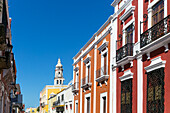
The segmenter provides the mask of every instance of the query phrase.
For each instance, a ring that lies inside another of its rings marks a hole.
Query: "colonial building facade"
[[[11,18],[9,18],[8,4],[8,0],[0,0],[0,113],[10,113],[16,109],[16,105],[18,104],[18,100],[17,99],[18,95],[16,91],[17,90],[16,79],[16,66],[14,56],[14,54],[12,50],[13,46],[12,45],[11,26]],[[19,104],[21,105],[20,108],[20,112],[16,112],[19,113],[23,111],[22,100],[21,100]]]
[[[73,89],[72,91],[74,95],[73,113],[154,113],[169,113],[170,110],[168,109],[170,101],[168,95],[170,95],[170,78],[168,75],[168,70],[170,63],[170,55],[169,51],[170,41],[170,0],[115,0],[111,5],[115,8],[114,12],[103,25],[74,57],[73,70]]]
[[[61,63],[61,61],[62,60],[58,59],[58,62],[55,69],[54,85],[46,85],[40,93],[40,113],[46,113],[50,112],[51,109],[49,109],[49,105],[50,107],[51,105],[49,102],[49,98],[53,96],[62,90],[68,87],[66,86],[68,85],[63,85],[64,80],[63,73],[63,67]]]

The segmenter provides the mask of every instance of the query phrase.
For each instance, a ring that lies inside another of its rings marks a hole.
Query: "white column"
[[[74,97],[73,95],[73,100],[72,109],[73,113],[75,113],[74,108],[75,102]],[[75,66],[73,66],[73,85],[75,83],[74,78],[75,78],[74,74],[74,70]]]
[[[168,3],[167,5],[167,0],[164,0],[164,18],[168,16],[167,13],[168,8],[167,7]]]
[[[82,89],[80,89],[80,105],[79,103],[80,107],[80,113],[82,113]],[[83,76],[83,58],[81,58],[81,80],[82,80]],[[82,82],[82,81],[81,81],[81,82]]]
[[[112,65],[114,65],[115,67],[116,63],[116,41],[118,36],[117,35],[117,30],[118,32],[117,27],[118,23],[117,22],[117,18],[116,16],[113,22],[113,31],[112,29],[113,33],[112,42],[112,47],[111,45],[112,49],[111,51],[112,55],[112,59],[111,57],[112,61]],[[117,90],[116,92],[117,84],[117,77],[116,68],[112,69],[111,67],[113,78],[111,85],[112,83],[113,97],[112,101],[113,100],[112,106],[110,106],[113,110],[112,109],[113,112],[111,113],[116,113],[117,111],[117,104],[116,106],[117,102],[116,104],[117,99],[116,95],[117,97]]]
[[[95,45],[94,50],[94,89],[93,102],[93,113],[96,113],[96,73],[97,59],[97,45]]]
[[[110,66],[110,96],[109,94],[110,98],[109,103],[109,109],[110,107],[109,111],[108,109],[109,113],[113,113],[113,106],[112,108],[113,104],[113,76],[114,76],[112,72],[113,57],[114,49],[114,44],[113,46],[114,41],[113,43],[114,39],[113,41],[114,35],[113,28],[114,26],[112,22],[114,20],[111,20],[111,24],[112,30],[110,32],[110,51],[108,51],[108,55],[110,52],[110,62],[108,62],[108,66]]]
[[[142,55],[141,55],[137,57],[137,113],[143,113],[143,68]]]
[[[143,68],[142,55],[141,55],[137,57],[137,113],[143,113]],[[140,51],[140,29],[141,29],[141,33],[143,33],[143,25],[144,23],[141,24],[141,28],[140,27],[140,21],[142,22],[146,20],[143,20],[143,0],[139,0],[138,3],[138,42],[139,42],[136,48],[138,48],[137,52],[138,51]],[[151,26],[151,21],[152,9],[149,9],[148,12],[148,28],[152,27]],[[150,4],[150,1],[149,2]]]

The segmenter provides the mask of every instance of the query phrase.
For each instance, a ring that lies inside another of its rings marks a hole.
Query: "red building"
[[[170,109],[168,109],[170,101],[168,95],[170,95],[170,78],[168,75],[170,64],[170,55],[169,51],[170,41],[170,0],[115,0],[111,5],[116,8],[114,13],[92,37],[78,53],[73,59],[74,60],[73,67],[74,71],[73,80],[75,84],[73,88],[74,98],[74,113],[170,113]]]

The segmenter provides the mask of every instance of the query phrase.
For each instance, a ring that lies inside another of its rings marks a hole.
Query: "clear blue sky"
[[[60,56],[64,69],[65,85],[72,79],[72,72],[73,74],[72,65],[73,61],[72,59],[77,53],[85,44],[100,27],[101,27],[111,14],[113,14],[114,8],[110,5],[113,0],[51,0],[9,0],[9,9],[10,17],[12,17],[12,30],[13,51],[15,55],[16,64],[17,68],[17,81],[21,86],[21,90],[24,97],[24,102],[26,105],[26,107],[37,107],[39,104],[39,92],[43,89],[45,85],[53,85],[54,73],[55,65],[57,64],[57,60]]]

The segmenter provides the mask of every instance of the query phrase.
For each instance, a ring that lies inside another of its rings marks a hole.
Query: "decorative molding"
[[[151,72],[152,71],[160,68],[165,67],[166,61],[167,60],[162,60],[160,55],[159,57],[157,57],[151,60],[151,64],[148,66],[144,68],[147,72]]]
[[[123,20],[128,19],[126,18],[132,14],[133,11],[134,13],[135,7],[136,6],[132,6],[119,18],[121,21],[125,21]]]
[[[86,64],[91,60],[91,56],[88,54],[86,58],[83,62]]]
[[[120,9],[116,12],[118,16],[126,7],[127,9],[128,5],[129,7],[132,2],[132,0],[127,1],[129,2],[125,2],[123,6],[119,8]]]
[[[101,51],[107,47],[108,47],[108,43],[110,42],[107,41],[105,39],[100,47],[98,47],[99,52],[100,51]]]
[[[78,71],[79,70],[79,66],[78,66],[74,68],[74,71]]]
[[[133,78],[133,74],[130,69],[126,71],[125,71],[123,76],[119,77],[120,80],[123,81]]]

